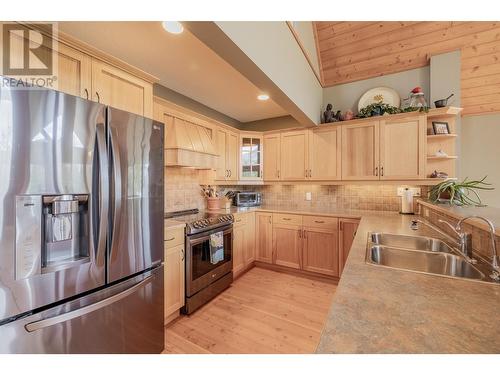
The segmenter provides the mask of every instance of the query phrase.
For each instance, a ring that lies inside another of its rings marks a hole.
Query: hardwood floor
[[[332,284],[259,268],[253,268],[234,282],[230,288],[190,316],[182,316],[166,328],[166,347],[164,353],[256,353],[313,353],[318,343],[320,335],[336,286]]]

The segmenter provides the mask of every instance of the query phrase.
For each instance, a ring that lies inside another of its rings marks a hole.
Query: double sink
[[[482,263],[472,264],[459,254],[458,251],[439,239],[421,236],[400,235],[384,233],[369,233],[366,258],[366,262],[372,264],[397,269],[456,278],[492,282],[489,276],[486,276],[487,270]]]

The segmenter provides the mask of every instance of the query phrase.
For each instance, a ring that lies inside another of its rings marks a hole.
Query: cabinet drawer
[[[248,221],[249,214],[245,213],[238,213],[233,215],[234,217],[234,224],[232,225],[237,226],[245,225],[249,222]]]
[[[338,229],[338,218],[331,217],[311,216],[303,216],[303,226],[306,227],[311,227],[327,229],[336,230]]]
[[[166,248],[171,248],[180,245],[184,245],[184,241],[185,237],[184,233],[184,229],[183,227],[177,228],[166,228],[165,231],[165,244]]]
[[[298,225],[302,225],[302,216],[300,215],[286,214],[273,214],[273,223],[276,224],[283,224]]]

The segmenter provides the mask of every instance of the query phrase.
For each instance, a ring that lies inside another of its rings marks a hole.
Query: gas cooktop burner
[[[234,219],[233,214],[222,214],[206,212],[200,212],[196,209],[183,211],[173,212],[165,214],[165,218],[173,218],[180,221],[184,221],[186,224],[186,233],[189,235],[208,231],[233,223]]]

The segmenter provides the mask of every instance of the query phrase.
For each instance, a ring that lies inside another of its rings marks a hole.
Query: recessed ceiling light
[[[176,21],[166,21],[162,22],[162,24],[163,28],[168,32],[174,34],[178,34],[182,33],[184,29],[182,24],[180,22]]]
[[[257,99],[261,101],[264,101],[269,99],[269,95],[265,94],[261,94],[257,96]]]

